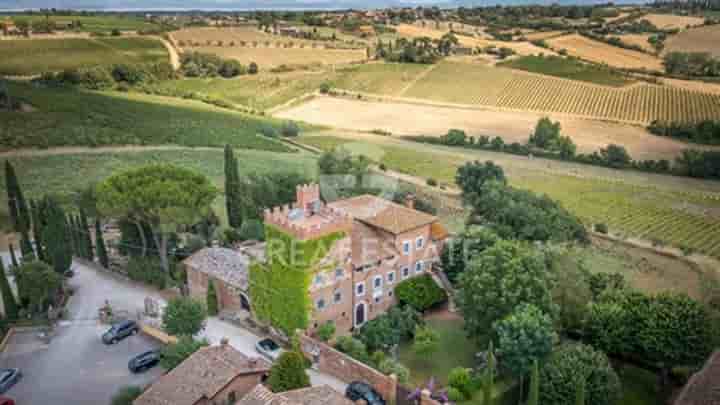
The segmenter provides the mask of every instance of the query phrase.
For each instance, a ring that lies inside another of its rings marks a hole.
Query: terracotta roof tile
[[[269,389],[262,385],[258,385],[244,397],[239,401],[237,405],[353,405],[353,402],[345,398],[343,395],[326,385],[316,386],[300,389],[279,393],[272,393]]]
[[[194,353],[179,365],[150,386],[144,393],[133,402],[134,405],[192,405],[202,398],[212,399],[218,392],[237,377],[246,374],[264,373],[270,370],[270,364],[262,359],[248,357],[228,345],[221,345],[202,348]]]
[[[230,248],[203,248],[186,259],[184,263],[194,269],[207,274],[230,285],[244,290],[248,290],[248,267],[252,257],[248,254],[231,249]]]
[[[349,214],[358,220],[373,226],[380,228],[393,234],[399,234],[437,221],[437,217],[404,206],[372,195],[364,195],[360,196],[338,201],[328,204],[329,206]]]

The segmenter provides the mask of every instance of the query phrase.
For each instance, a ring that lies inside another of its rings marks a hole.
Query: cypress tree
[[[577,380],[576,390],[575,405],[585,405],[586,402],[585,397],[585,386],[586,384],[585,379],[582,375]]]
[[[7,192],[9,212],[14,228],[15,232],[21,232],[24,230],[28,230],[30,223],[30,214],[14,169],[10,162],[6,160],[5,165],[6,188]]]
[[[73,246],[72,237],[68,225],[68,220],[63,210],[55,200],[47,197],[46,204],[46,210],[47,224],[43,232],[43,239],[47,246],[47,256],[48,262],[53,268],[57,272],[61,274],[68,270],[72,262]]]
[[[217,294],[215,289],[214,284],[211,279],[208,279],[208,285],[206,301],[207,301],[207,311],[209,316],[215,316],[219,313],[218,305],[218,301]]]
[[[494,387],[495,367],[495,362],[494,349],[492,341],[491,341],[488,348],[487,361],[488,362],[485,374],[483,385],[483,404],[491,404],[492,400]]]
[[[81,236],[86,255],[84,256],[86,260],[93,261],[94,259],[93,244],[91,238],[89,225],[87,217],[85,210],[81,208],[80,211],[80,220]]]
[[[9,247],[11,259],[11,264],[13,267],[14,268],[19,266],[19,265],[15,252],[13,244],[11,244],[13,243],[9,244]]]
[[[8,281],[3,260],[0,259],[0,294],[2,295],[3,305],[5,312],[5,316],[9,319],[16,319],[18,315],[18,306]]]
[[[531,369],[530,386],[528,396],[528,405],[539,405],[539,370],[538,363],[537,359],[533,359],[533,364]]]
[[[27,230],[22,229],[21,232],[20,248],[22,257],[24,261],[31,261],[36,259],[35,253],[29,236]]]
[[[109,260],[106,246],[103,238],[101,229],[100,220],[96,218],[95,225],[95,229],[96,247],[98,260],[101,265],[105,268],[109,268]]]
[[[43,224],[42,215],[42,206],[32,199],[30,202],[30,207],[32,222],[32,233],[35,243],[35,248],[38,259],[42,261],[46,261],[47,259],[45,256],[45,247],[44,243],[42,239],[42,228]]]
[[[225,175],[225,184],[226,206],[229,224],[232,227],[237,228],[241,225],[242,219],[240,214],[239,199],[239,183],[238,162],[230,145],[225,145],[225,159],[224,163]]]
[[[79,215],[73,216],[74,226],[74,232],[76,236],[78,249],[78,256],[82,258],[87,258],[87,251],[81,225],[81,219]]]

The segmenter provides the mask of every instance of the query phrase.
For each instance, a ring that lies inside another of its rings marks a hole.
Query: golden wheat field
[[[568,114],[602,120],[624,122],[644,125],[656,120],[691,122],[707,119],[720,119],[720,95],[689,90],[681,88],[640,83],[620,88],[596,85],[578,81],[526,73],[514,70],[461,63],[443,62],[416,82],[404,93],[405,97],[418,98],[450,103],[481,105],[517,110]],[[462,77],[464,80],[447,80],[452,77]]]
[[[568,54],[572,55],[591,62],[598,63],[620,68],[639,69],[643,69],[659,71],[663,69],[660,59],[648,54],[640,52],[617,47],[587,38],[578,34],[572,34],[547,40],[548,44],[556,51],[563,49],[567,50]]]
[[[706,52],[711,54],[716,57],[720,57],[720,25],[712,25],[703,27],[695,28],[681,32],[668,38],[665,42],[665,52],[681,51],[684,52]]]
[[[700,17],[674,15],[668,14],[649,14],[639,18],[647,20],[660,29],[684,29],[689,26],[691,27],[703,25],[704,21],[704,18]]]

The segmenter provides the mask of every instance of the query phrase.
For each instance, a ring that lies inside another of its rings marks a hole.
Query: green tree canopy
[[[165,331],[172,335],[178,336],[183,335],[193,336],[201,330],[208,313],[203,303],[191,298],[185,297],[178,297],[170,300],[163,314],[163,324]]]
[[[49,266],[42,262],[34,261],[25,263],[13,269],[15,280],[17,284],[20,301],[26,304],[29,311],[33,313],[40,313],[47,309],[49,305],[54,304],[57,296],[62,286],[62,277]]]
[[[496,351],[501,360],[500,366],[516,377],[522,377],[529,372],[533,362],[537,360],[543,361],[551,352],[554,342],[557,338],[551,317],[541,311],[533,305],[520,305],[508,316],[494,323],[493,330],[497,340]]]
[[[548,266],[547,258],[544,253],[521,242],[501,240],[471,261],[467,269],[460,277],[458,296],[459,304],[465,318],[465,325],[469,334],[475,337],[484,336],[493,323],[507,316],[522,304],[532,304],[547,314],[554,314],[555,308],[552,299],[554,279]]]
[[[484,164],[478,161],[474,161],[461,166],[457,171],[455,181],[462,191],[463,201],[467,204],[472,204],[486,183],[493,182],[497,182],[504,185],[507,183],[503,169],[491,161],[486,161]]]
[[[443,270],[451,283],[456,284],[460,276],[465,270],[470,259],[476,257],[489,247],[493,245],[500,239],[495,232],[487,228],[476,226],[469,226],[459,235],[443,245],[443,249],[441,253],[441,261]]]
[[[584,394],[586,403],[596,405],[613,405],[618,403],[622,392],[620,381],[605,354],[588,346],[580,344],[568,344],[554,351],[540,371],[540,405],[565,405],[575,403],[577,395],[578,379],[584,379]]]
[[[272,366],[267,384],[273,392],[283,392],[308,387],[310,386],[310,379],[306,371],[306,362],[303,355],[293,350],[283,352]]]
[[[134,400],[138,398],[143,392],[142,388],[138,386],[123,386],[112,396],[110,404],[113,405],[132,405]]]
[[[152,229],[154,239],[158,247],[162,266],[166,273],[169,272],[168,247],[169,235],[184,226],[195,224],[206,215],[219,192],[206,177],[190,170],[166,164],[154,164],[114,174],[98,185],[97,190],[98,207],[100,212],[108,217],[127,218],[149,224]]]
[[[179,337],[178,342],[164,346],[161,351],[161,365],[165,370],[170,371],[176,367],[195,352],[201,348],[209,345],[208,340],[195,340],[192,336],[184,335]]]

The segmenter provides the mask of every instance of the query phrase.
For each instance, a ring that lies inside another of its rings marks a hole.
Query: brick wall
[[[301,348],[306,357],[313,361],[313,367],[315,367],[321,372],[329,374],[346,383],[357,381],[362,381],[367,383],[374,387],[377,392],[389,403],[395,403],[397,391],[397,380],[395,376],[387,376],[372,368],[334,349],[329,346],[302,333],[298,332],[300,338]]]

